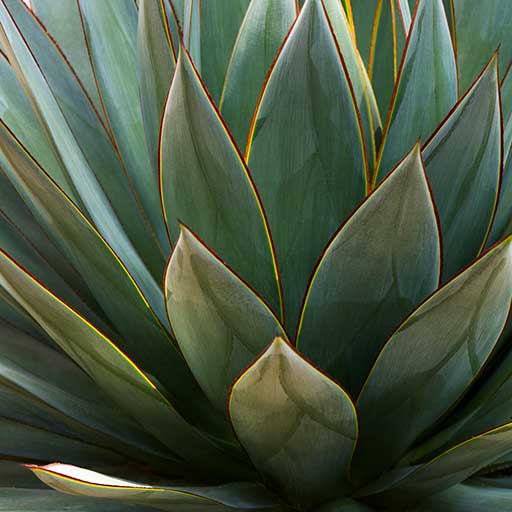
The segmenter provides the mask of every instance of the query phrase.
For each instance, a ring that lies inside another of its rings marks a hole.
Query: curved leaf
[[[435,202],[438,208],[443,239],[443,281],[447,280],[476,257],[483,247],[495,209],[500,178],[501,156],[501,128],[496,55],[472,87],[438,129],[423,149],[423,155]]]
[[[0,5],[0,38],[8,51],[10,61],[23,87],[48,135],[56,155],[61,161],[88,214],[98,229],[134,274],[139,284],[144,287],[144,270],[139,252],[153,275],[160,277],[165,263],[162,252],[149,229],[131,188],[125,172],[111,141],[69,65],[52,41],[20,0],[1,0]]]
[[[303,505],[326,500],[330,497],[343,495],[349,491],[348,472],[357,436],[357,420],[355,408],[347,394],[336,384],[308,363],[279,337],[272,344],[241,376],[234,384],[229,401],[229,411],[234,428],[241,442],[257,468],[271,477],[281,492],[291,500]]]
[[[401,57],[410,25],[410,13],[409,6],[401,0],[344,0],[348,18],[353,20],[356,43],[366,66],[378,103],[380,111],[383,115],[388,111]]]
[[[119,0],[115,3],[98,0],[79,0],[80,9],[83,17],[86,37],[90,50],[95,74],[113,133],[120,150],[134,188],[162,247],[167,254],[168,241],[159,200],[157,168],[153,167],[145,137],[139,93],[138,82],[134,78],[137,74],[137,9],[133,0]]]
[[[279,306],[279,293],[271,243],[262,206],[244,161],[226,129],[218,112],[208,96],[195,70],[187,52],[183,50],[180,54],[175,75],[166,105],[162,135],[160,143],[161,188],[166,218],[173,241],[178,238],[180,220],[203,239],[208,246],[234,269],[242,278],[248,282],[277,310]]]
[[[392,466],[394,462],[459,400],[485,364],[504,327],[511,304],[512,284],[512,239],[507,239],[437,291],[409,316],[392,335],[380,353],[367,379],[357,402],[360,419],[360,443],[357,448],[354,463],[359,479],[367,481]]]
[[[421,302],[437,288],[440,271],[440,242],[434,207],[427,183],[418,144],[389,177],[354,213],[326,249],[310,283],[303,308],[296,346],[302,353],[344,386],[353,396],[357,395],[379,350],[393,329]]]
[[[441,493],[435,495],[426,499],[419,505],[410,509],[410,512],[438,512],[442,510],[444,512],[489,512],[506,511],[512,507],[512,491],[509,489],[505,489],[497,487],[485,487],[477,485],[472,485],[470,481],[469,484],[457,485]]]
[[[168,334],[153,312],[142,292],[115,253],[79,210],[49,178],[0,121],[0,132],[1,150],[12,165],[6,170],[14,173],[9,177],[27,204],[38,218],[48,234],[86,279],[88,285],[110,320],[122,335],[122,348],[142,366],[158,378],[173,394],[192,391],[195,384],[180,354],[172,344]],[[162,292],[148,275],[148,285],[153,289],[153,298],[158,300],[159,318],[165,318],[165,306]],[[183,386],[183,378],[188,384]],[[145,340],[144,344],[139,343],[141,339]]]
[[[240,482],[214,486],[188,486],[184,485],[164,487],[157,487],[120,479],[101,474],[74,466],[56,463],[45,466],[28,466],[40,480],[54,489],[70,494],[119,500],[125,503],[133,503],[144,504],[162,510],[180,510],[180,506],[189,511],[212,510],[221,512],[231,510],[255,510],[274,509],[277,504],[273,497],[261,486],[257,484]]]
[[[473,0],[452,0],[455,19],[456,42],[460,90],[464,93],[499,46],[500,52],[500,61],[503,65],[502,72],[506,70],[512,59],[512,43],[509,36],[512,29],[512,4],[507,0],[488,0],[484,3]]]
[[[382,503],[390,503],[394,504],[416,502],[422,498],[445,490],[461,482],[512,449],[512,424],[508,423],[490,431],[482,433],[459,444],[440,454],[432,460],[425,463],[409,473],[390,488],[376,494],[376,498]]]
[[[165,8],[166,0],[141,0],[138,18],[138,38],[137,42],[138,54],[137,68],[138,72],[140,97],[144,128],[150,156],[152,160],[153,170],[158,168],[158,146],[160,126],[166,99],[175,67],[176,55],[171,36],[168,32],[168,27],[172,20],[168,20]],[[154,201],[159,207],[159,196]]]
[[[312,269],[323,248],[335,230],[366,194],[366,162],[363,139],[356,106],[348,78],[320,0],[307,0],[272,70],[255,115],[249,139],[247,159],[268,215],[282,277],[287,326],[296,324],[302,298]]]
[[[186,228],[182,226],[180,237],[170,260],[165,279],[166,301],[172,328],[184,356],[195,377],[209,399],[222,412],[226,411],[227,396],[232,382],[249,363],[278,335],[285,336],[279,322],[266,304],[237,276]]]
[[[219,107],[239,147],[245,148],[252,118],[263,85],[268,71],[281,44],[296,16],[296,7],[295,0],[252,0],[248,8],[233,49],[219,103]]]
[[[55,2],[54,0],[30,0],[30,5],[32,10],[42,22],[51,35],[55,40],[66,56],[93,102],[97,112],[103,116],[102,105],[91,64],[83,31],[78,5],[76,1]]]
[[[382,126],[380,114],[375,95],[363,62],[355,43],[351,30],[340,0],[323,0],[326,12],[330,22],[341,54],[346,65],[347,72],[353,89],[353,93],[361,116],[361,122],[365,138],[365,144],[371,170],[375,166],[378,147],[382,133]]]
[[[439,124],[457,100],[457,75],[454,51],[442,0],[419,0],[410,31],[393,93],[377,165],[375,179],[380,180],[393,168],[415,141],[428,137]]]
[[[226,463],[221,452],[215,449],[211,443],[185,421],[146,375],[118,348],[107,338],[77,313],[38,283],[4,253],[0,251],[0,283],[31,315],[51,337],[113,400],[176,455],[177,460],[182,457],[198,463],[200,467]]]
[[[200,23],[195,27],[200,27],[201,74],[214,101],[218,102],[225,79],[231,54],[241,25],[247,10],[250,0],[216,0],[212,2],[200,2]],[[193,0],[196,4],[199,0]],[[280,0],[284,3],[288,0]]]
[[[101,446],[106,446],[132,457],[141,456],[136,447],[147,454],[162,454],[165,450],[111,402],[87,375],[70,360],[61,353],[0,320],[0,385],[13,390],[18,400],[24,400],[34,409],[29,409],[26,422],[37,427],[33,422],[36,416],[35,409],[49,412],[50,421],[41,425],[52,430],[56,428],[54,423],[62,423],[69,427],[65,431]],[[3,416],[8,418],[11,411],[3,405]],[[71,461],[74,454],[70,453]]]

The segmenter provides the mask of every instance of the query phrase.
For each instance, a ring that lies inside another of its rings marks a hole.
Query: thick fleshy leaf
[[[71,1],[56,2],[52,0],[30,0],[31,9],[41,21],[60,47],[73,68],[76,72],[85,89],[93,102],[97,112],[103,115],[102,106],[88,52],[77,2]]]
[[[107,2],[103,0],[78,0],[83,18],[86,36],[91,53],[92,60],[100,91],[114,136],[136,192],[161,245],[167,254],[168,241],[159,199],[157,168],[153,166],[145,138],[138,84],[134,78],[137,74],[137,22],[138,18],[136,4],[131,0],[119,0],[115,3]]]
[[[509,37],[512,29],[512,3],[507,0],[487,0],[483,2],[472,0],[452,0],[456,24],[455,28],[459,78],[461,92],[465,92],[480,71],[499,46],[501,67],[503,74],[512,60],[512,42]]]
[[[195,68],[200,72],[201,70],[201,32],[200,26],[201,20],[200,14],[201,6],[201,0],[183,0],[184,4],[183,9],[184,14],[183,31],[183,43],[189,52],[194,63]]]
[[[140,456],[140,450],[146,453],[164,453],[164,449],[111,402],[87,375],[69,359],[60,352],[0,320],[0,382],[12,391],[18,400],[26,402],[29,406],[28,413],[24,421],[33,426],[37,426],[35,408],[45,413],[51,420],[38,424],[42,428],[46,428],[58,432],[56,424],[67,426],[62,432],[111,448],[132,457]],[[21,417],[12,416],[3,399],[3,417],[21,421]]]
[[[411,18],[409,7],[404,0],[343,0],[349,21],[354,21],[356,43],[368,71],[382,116],[387,113],[402,54],[410,24]]]
[[[411,471],[402,479],[395,483],[391,487],[380,492],[372,493],[379,502],[397,505],[401,503],[405,504],[418,502],[424,497],[443,491],[465,480],[512,449],[512,424],[508,423],[490,431],[482,433],[459,444],[442,453],[430,461],[424,463]]]
[[[85,212],[131,270],[140,286],[145,287],[143,260],[154,276],[160,277],[165,263],[162,252],[155,240],[133,193],[123,167],[109,137],[67,62],[49,37],[20,0],[2,0],[0,4],[0,21],[2,28],[0,39],[6,47],[10,61],[19,79],[51,141],[51,145],[64,166],[85,208]]]
[[[77,204],[81,205],[74,186],[65,169],[51,148],[51,142],[40,124],[28,98],[24,93],[22,85],[18,79],[14,70],[4,54],[0,53],[0,71],[2,79],[0,81],[0,114],[3,121],[23,143],[43,168],[47,169],[52,177]]]
[[[292,349],[284,340],[277,338],[270,347],[241,376],[234,384],[229,402],[229,411],[234,428],[241,442],[257,468],[273,480],[281,492],[294,502],[304,504],[326,501],[329,497],[341,495],[349,490],[348,472],[357,436],[357,420],[355,408],[349,397],[340,387],[317,370]]]
[[[410,509],[411,512],[492,512],[512,510],[512,490],[498,487],[486,487],[478,485],[473,485],[469,484],[457,485],[443,492],[430,497],[426,499],[419,505]]]
[[[232,510],[261,510],[277,508],[278,504],[273,496],[266,491],[260,484],[239,482],[215,486],[202,486],[186,485],[159,487],[112,477],[77,467],[63,464],[51,464],[46,466],[29,466],[38,478],[51,487],[65,493],[92,497],[114,499],[127,503],[144,504],[162,510],[172,511],[181,509],[193,512],[204,510],[212,510],[221,512]]]
[[[361,117],[361,122],[365,138],[365,144],[371,170],[375,166],[378,147],[382,134],[382,123],[375,95],[365,67],[356,45],[351,29],[340,0],[324,0],[325,9],[331,24],[341,54],[345,63],[355,98]]]
[[[512,234],[512,154],[509,155],[504,167],[498,202],[494,218],[488,240],[487,245],[491,245],[500,240]]]
[[[218,103],[236,38],[248,7],[250,0],[216,0],[212,2],[200,2],[200,24],[201,74],[214,101]],[[283,4],[288,0],[281,0]]]
[[[457,99],[457,79],[455,58],[451,38],[442,0],[419,0],[412,24],[390,106],[375,176],[380,181],[396,164],[410,147],[419,139],[425,140],[439,124],[455,103]]]
[[[140,365],[154,375],[174,394],[194,390],[194,383],[181,356],[173,345],[167,333],[153,312],[144,296],[117,256],[83,215],[42,171],[0,121],[0,138],[2,152],[12,165],[5,170],[14,173],[10,178],[34,214],[38,215],[43,226],[54,241],[69,258],[83,276],[110,320],[122,335],[121,348]],[[154,281],[150,281],[155,296],[159,297],[159,318],[166,317],[163,294]],[[186,387],[181,379],[185,379]],[[141,345],[141,339],[146,341]]]
[[[245,149],[248,135],[253,114],[268,71],[283,40],[296,16],[296,5],[295,0],[252,0],[248,8],[233,49],[219,103],[219,107],[239,147]]]
[[[407,318],[389,339],[376,360],[357,402],[360,419],[360,443],[357,448],[354,461],[356,474],[360,480],[367,481],[392,466],[395,461],[460,399],[482,369],[497,341],[505,324],[511,303],[512,283],[512,239],[507,239],[437,291]]]
[[[500,178],[501,136],[499,94],[498,90],[497,61],[495,56],[476,82],[438,129],[423,149],[423,155],[435,202],[438,207],[443,241],[443,281],[451,277],[476,257],[483,247],[495,209]]]
[[[364,196],[366,191],[366,163],[363,138],[356,105],[335,40],[320,0],[307,0],[272,70],[254,118],[248,149],[249,165],[267,212],[283,282],[286,324],[295,325],[309,276],[318,257],[332,234]]]
[[[231,384],[247,365],[266,348],[277,335],[285,336],[278,320],[266,304],[253,291],[186,228],[182,227],[180,237],[170,260],[165,280],[167,308],[173,330],[182,352],[195,377],[213,404],[224,414]]]
[[[13,212],[17,221],[23,216],[23,220],[35,220],[24,216],[27,211],[23,209],[24,203],[3,174],[0,178],[0,187],[3,185],[8,187],[0,190],[0,199],[4,198],[7,193],[14,191],[14,195],[1,205],[0,212],[0,247],[11,255],[17,261],[57,294],[95,322],[104,327],[103,322],[81,297],[83,291],[88,303],[98,307],[94,300],[90,301],[90,294],[84,283],[80,282],[74,269],[69,267],[68,261],[45,236],[39,224],[37,223],[27,226],[33,230],[23,231],[23,226],[15,225],[13,220],[3,211],[3,207],[9,207],[12,202],[16,202],[19,207]],[[35,241],[30,237],[31,232],[36,231]],[[71,276],[70,283],[66,280]],[[63,272],[58,271],[63,267]],[[41,236],[37,231],[42,232]]]
[[[279,310],[279,290],[270,237],[262,206],[244,161],[226,129],[219,114],[204,88],[187,52],[181,50],[176,71],[165,110],[161,146],[161,189],[166,218],[173,241],[177,240],[179,233],[179,221],[183,222],[202,238],[206,244],[259,292],[275,310]]]
[[[378,352],[393,329],[421,302],[437,288],[440,271],[440,243],[437,222],[418,145],[378,189],[357,209],[326,249],[311,280],[302,313],[297,342],[298,350],[344,386],[353,396],[357,395]]]
[[[141,0],[138,17],[138,69],[139,87],[143,120],[149,152],[155,170],[158,166],[158,145],[161,121],[167,95],[175,68],[176,52],[169,28],[170,24],[174,23],[174,19],[169,20],[165,8],[165,2],[160,0]],[[156,197],[156,202],[159,207],[159,201]]]
[[[0,283],[36,320],[41,326],[64,351],[91,376],[101,389],[134,418],[149,432],[176,454],[198,465],[198,471],[203,467],[218,468],[220,472],[229,472],[229,458],[225,457],[201,434],[186,422],[147,376],[120,350],[107,338],[84,319],[33,279],[4,254],[0,252]],[[173,368],[173,378],[177,378],[179,368]]]
[[[17,461],[44,463],[59,458],[70,463],[74,461],[79,464],[85,465],[89,467],[100,467],[105,464],[122,465],[127,464],[127,458],[110,450],[87,443],[79,439],[53,432],[47,429],[36,427],[0,416],[0,429],[2,433],[0,440],[0,448],[2,457]],[[0,394],[0,404],[7,405],[1,392]],[[37,409],[33,409],[33,415],[37,414]],[[17,402],[13,400],[11,405]],[[25,413],[29,410],[27,406]]]

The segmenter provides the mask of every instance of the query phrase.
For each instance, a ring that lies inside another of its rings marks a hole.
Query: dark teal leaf
[[[296,346],[302,353],[345,387],[353,397],[357,395],[378,352],[393,329],[421,302],[437,288],[440,272],[440,242],[436,217],[418,146],[416,146],[384,183],[356,210],[326,249],[310,283],[303,308]]]
[[[173,240],[177,240],[179,233],[179,221],[183,222],[246,281],[252,285],[271,305],[275,312],[279,310],[279,288],[271,243],[263,208],[244,161],[214,105],[209,98],[186,51],[181,51],[166,108],[161,143],[161,187],[166,218]]]
[[[322,250],[336,229],[366,194],[366,160],[362,133],[357,108],[344,67],[320,0],[307,0],[272,70],[257,111],[250,136],[247,158],[267,213],[283,283],[286,324],[292,326],[296,323],[302,299],[313,267]]]
[[[461,398],[478,375],[493,349],[505,324],[511,303],[512,285],[511,238],[489,252],[436,292],[409,316],[392,335],[380,353],[367,379],[357,402],[360,421],[360,442],[355,453],[354,468],[358,479],[368,481],[388,469]]]
[[[455,29],[459,79],[461,93],[465,92],[499,46],[501,74],[506,71],[512,59],[512,42],[510,35],[512,28],[512,3],[507,0],[488,0],[484,2],[477,0],[452,0],[456,25]]]
[[[385,129],[375,177],[379,181],[390,171],[416,141],[420,139],[425,140],[441,122],[457,100],[457,79],[455,58],[451,38],[442,0],[419,0],[408,38],[392,98]]]
[[[482,249],[489,230],[496,203],[500,176],[501,131],[497,68],[497,60],[493,58],[483,73],[438,129],[423,149],[423,155],[435,202],[438,208],[443,242],[443,281],[449,278],[474,259]]]
[[[253,0],[250,4],[242,24],[231,55],[222,92],[219,103],[219,107],[239,147],[245,149],[253,114],[266,76],[278,50],[296,15],[296,7],[295,0]]]

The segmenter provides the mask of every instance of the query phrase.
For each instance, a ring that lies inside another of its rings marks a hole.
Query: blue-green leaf
[[[335,39],[320,0],[307,0],[272,70],[255,116],[250,136],[247,158],[267,213],[283,283],[286,324],[293,326],[297,321],[301,301],[314,265],[322,250],[334,232],[364,196],[366,191],[366,161],[362,131],[357,108]]]
[[[357,395],[379,350],[393,329],[421,302],[437,288],[440,272],[440,242],[436,217],[418,145],[379,188],[356,210],[326,249],[311,280],[302,313],[297,342],[298,349],[323,370],[343,385],[353,396]]]
[[[413,144],[419,139],[425,140],[439,124],[457,100],[457,79],[455,58],[451,38],[442,0],[419,0],[406,45],[403,58],[393,94],[374,179],[380,180],[391,170]]]

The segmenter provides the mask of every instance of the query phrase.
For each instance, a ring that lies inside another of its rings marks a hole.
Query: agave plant
[[[505,0],[317,0],[30,0],[0,0],[0,460],[0,510],[15,511],[265,511],[303,510],[329,512],[399,511],[490,512],[512,511],[512,357],[508,317],[512,298],[512,101],[512,2]]]

